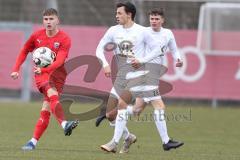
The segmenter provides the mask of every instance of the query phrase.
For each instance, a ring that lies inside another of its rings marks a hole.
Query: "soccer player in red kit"
[[[11,76],[13,79],[17,79],[19,77],[19,73],[20,67],[23,63],[29,53],[40,47],[47,47],[51,49],[56,54],[56,58],[54,62],[50,65],[44,68],[34,67],[35,79],[36,86],[39,90],[44,96],[44,100],[43,102],[39,120],[37,122],[32,139],[28,143],[21,148],[24,150],[31,150],[35,149],[36,144],[48,126],[51,112],[55,117],[64,130],[65,136],[70,136],[74,128],[78,125],[78,121],[66,121],[64,115],[62,107],[59,101],[59,95],[62,91],[63,86],[65,82],[66,76],[66,72],[64,68],[64,63],[68,55],[71,44],[70,38],[62,31],[58,29],[59,19],[57,10],[52,8],[46,9],[43,13],[43,21],[44,29],[34,32],[27,41],[21,51],[18,57]]]

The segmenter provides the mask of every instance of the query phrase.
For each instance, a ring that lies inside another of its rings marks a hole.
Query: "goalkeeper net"
[[[240,38],[240,3],[207,3],[202,5],[200,10],[198,32],[197,42],[197,46],[199,50],[206,54],[217,55],[240,55],[240,44],[239,46]]]

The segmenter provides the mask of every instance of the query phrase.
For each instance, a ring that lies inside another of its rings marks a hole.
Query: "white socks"
[[[155,117],[154,118],[156,126],[161,138],[163,143],[165,144],[168,143],[168,142],[170,139],[167,132],[167,128],[165,119],[164,114],[164,110],[159,110],[155,109],[154,112]]]
[[[123,133],[122,137],[126,140],[130,134],[129,130],[128,130],[127,126],[123,129]],[[110,122],[109,121],[109,125],[112,127],[115,127],[115,120]]]
[[[116,143],[120,143],[119,142],[123,134],[123,132],[126,127],[128,117],[127,114],[127,110],[125,109],[121,110],[118,110],[118,113],[116,119],[114,134],[113,139]]]
[[[37,140],[34,138],[33,137],[30,141],[32,142],[35,147],[36,145],[38,141],[39,140]]]
[[[130,134],[130,132],[129,132],[127,127],[125,125],[125,129],[124,127],[122,138],[123,136],[124,140],[126,140]]]
[[[133,106],[132,105],[128,105],[127,108],[127,114],[129,115],[133,115],[134,114],[133,111]]]
[[[133,108],[130,104],[127,108],[128,109],[118,110],[117,118],[116,116],[114,135],[113,138],[114,142],[119,143],[120,140],[123,135],[124,140],[125,139],[127,139],[130,133],[129,132],[126,126],[128,118],[128,115],[132,115],[133,113]],[[165,119],[164,110],[156,110],[155,108],[154,113],[155,117],[154,118],[156,126],[163,143],[166,144],[170,139],[167,132],[167,128]]]
[[[63,129],[65,128],[67,121],[62,121],[61,125]]]

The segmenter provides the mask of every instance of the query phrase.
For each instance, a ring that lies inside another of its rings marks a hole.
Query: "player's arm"
[[[175,38],[172,32],[170,30],[169,34],[170,38],[168,45],[168,47],[170,51],[171,52],[174,59],[176,63],[176,67],[182,67],[183,63],[181,59],[181,58],[176,42]]]
[[[50,73],[54,71],[58,68],[63,65],[67,57],[71,46],[71,42],[70,38],[66,38],[61,45],[59,49],[57,54],[56,59],[52,64],[45,68],[40,68],[40,73],[41,73],[45,72]]]
[[[112,42],[112,34],[111,27],[105,34],[101,40],[100,41],[97,47],[96,51],[96,55],[102,65],[104,69],[105,75],[106,77],[110,77],[111,75],[111,69],[108,62],[107,61],[105,55],[105,49],[104,49],[106,45],[110,42]]]
[[[16,62],[14,66],[12,71],[11,76],[13,79],[17,79],[19,75],[19,71],[21,66],[24,62],[25,61],[27,56],[29,52],[32,52],[35,46],[34,45],[34,33],[26,42],[20,52],[16,60]]]

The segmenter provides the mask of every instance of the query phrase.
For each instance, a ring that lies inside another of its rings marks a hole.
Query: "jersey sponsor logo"
[[[54,42],[54,47],[55,49],[59,48],[60,44],[59,42]]]
[[[122,42],[118,44],[119,49],[122,55],[126,55],[128,57],[134,57],[134,54],[132,50],[133,46],[134,46],[131,41],[124,40],[123,42],[122,40]]]

